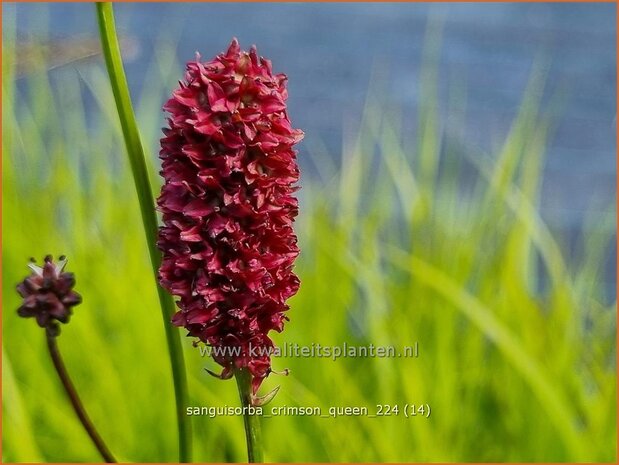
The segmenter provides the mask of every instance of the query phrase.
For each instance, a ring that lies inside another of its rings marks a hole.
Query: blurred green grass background
[[[578,249],[544,224],[537,210],[546,142],[557,114],[553,106],[539,106],[544,73],[533,75],[515,122],[497,154],[468,158],[441,136],[436,105],[438,100],[430,40],[420,91],[423,97],[413,143],[395,111],[382,107],[380,92],[371,90],[357,132],[346,134],[339,165],[310,136],[306,142],[320,177],[302,177],[301,208],[297,229],[302,252],[296,269],[303,285],[291,302],[290,321],[282,334],[273,335],[276,343],[336,345],[419,345],[420,358],[274,359],[274,369],[291,368],[290,377],[270,377],[263,389],[282,386],[272,406],[366,406],[373,410],[377,404],[429,403],[431,418],[380,417],[276,417],[263,420],[266,460],[279,462],[464,461],[616,461],[616,301],[600,279],[615,236],[615,205],[604,216],[594,215],[584,227]],[[152,282],[137,201],[125,156],[111,91],[101,59],[78,72],[69,65],[49,73],[44,49],[32,62],[39,64],[25,76],[15,77],[15,41],[5,26],[3,49],[3,282],[3,459],[10,462],[97,461],[98,455],[75,418],[46,353],[43,332],[32,322],[17,318],[18,297],[13,287],[27,274],[27,258],[66,254],[84,300],[58,342],[86,407],[105,440],[120,460],[150,462],[177,460],[172,382],[156,295]],[[161,93],[170,91],[183,70],[174,53],[174,39],[163,34],[147,79],[134,102],[144,142],[154,152],[159,136]],[[242,417],[197,417],[193,419],[195,461],[246,461]],[[211,379],[202,368],[215,366],[184,340],[192,406],[239,405],[234,384]],[[160,186],[155,159],[150,167],[154,186]],[[466,91],[456,86],[450,99],[464,97]]]

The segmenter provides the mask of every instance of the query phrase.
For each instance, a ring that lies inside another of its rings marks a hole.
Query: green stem
[[[252,405],[251,398],[251,374],[245,369],[235,370],[235,376],[241,402],[244,412],[243,416],[246,435],[248,458],[248,463],[263,463],[263,456],[260,424],[258,415],[250,415],[248,407]]]
[[[48,329],[46,332],[48,349],[55,368],[72,405],[82,425],[93,442],[103,459],[107,463],[116,463],[116,461],[96,429],[86,412],[66,369],[56,342],[56,336]]]
[[[187,402],[187,384],[184,360],[179,336],[170,322],[175,309],[173,298],[158,285],[157,277],[161,256],[156,247],[156,239],[158,226],[144,152],[140,138],[122,62],[115,26],[112,3],[98,2],[96,6],[103,52],[115,100],[139,201],[142,219],[156,286],[161,307],[171,364],[174,384],[179,441],[179,462],[191,462],[191,446],[192,434],[189,419],[183,412]]]

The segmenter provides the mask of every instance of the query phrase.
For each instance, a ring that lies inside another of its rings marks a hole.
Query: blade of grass
[[[132,106],[127,82],[122,63],[111,3],[96,3],[102,46],[127,150],[138,196],[143,224],[156,285],[162,311],[172,370],[174,384],[179,441],[179,462],[191,462],[191,426],[188,418],[184,414],[184,407],[187,403],[187,385],[185,367],[179,336],[170,322],[174,309],[174,303],[171,296],[164,291],[157,283],[157,273],[160,260],[160,254],[156,247],[157,222],[151,188],[144,153]]]

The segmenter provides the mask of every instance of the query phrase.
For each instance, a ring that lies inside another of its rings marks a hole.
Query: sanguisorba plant
[[[15,288],[23,300],[21,305],[18,309],[19,316],[26,318],[34,318],[40,328],[45,328],[48,350],[55,369],[76,414],[81,423],[105,462],[113,464],[116,460],[102,439],[86,412],[62,359],[56,340],[60,333],[60,323],[65,324],[69,322],[74,307],[82,302],[81,296],[74,290],[75,280],[74,274],[64,270],[67,262],[65,257],[61,256],[59,262],[54,262],[52,255],[47,255],[44,259],[42,266],[38,266],[32,258],[30,265],[31,273]]]
[[[299,174],[294,145],[302,139],[303,132],[291,127],[286,108],[287,91],[285,74],[273,74],[270,61],[259,56],[254,46],[248,53],[241,50],[235,38],[226,52],[207,62],[201,62],[199,57],[188,63],[184,80],[164,106],[170,117],[161,142],[162,175],[165,181],[158,202],[165,225],[160,229],[158,245],[164,255],[159,275],[161,285],[178,298],[179,311],[173,316],[173,324],[186,327],[190,336],[211,347],[214,360],[223,367],[219,377],[226,379],[236,376],[243,403],[256,402],[256,393],[263,380],[272,372],[270,355],[274,346],[268,334],[271,330],[282,331],[288,308],[286,301],[298,291],[299,281],[291,269],[299,251],[292,223],[299,210],[295,193]],[[257,420],[246,416],[249,460],[261,461]]]

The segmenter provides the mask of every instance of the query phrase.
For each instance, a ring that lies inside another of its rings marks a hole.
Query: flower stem
[[[80,400],[76,390],[68,374],[56,342],[56,337],[50,330],[46,331],[48,349],[57,373],[61,381],[73,407],[80,421],[102,457],[106,463],[116,463],[115,459],[98,433],[94,425],[89,418]]]
[[[235,371],[235,376],[241,402],[243,409],[244,424],[246,435],[248,458],[248,463],[263,463],[263,456],[261,434],[259,419],[259,415],[250,415],[248,407],[252,405],[251,400],[251,374],[245,369],[240,369]]]
[[[179,336],[170,322],[175,309],[173,298],[158,285],[157,277],[161,256],[156,247],[156,240],[158,225],[154,207],[154,202],[143,149],[131,102],[128,86],[123,66],[115,26],[112,3],[98,2],[96,6],[102,46],[130,163],[138,196],[143,224],[156,286],[161,307],[172,370],[175,393],[176,410],[179,439],[179,461],[185,463],[191,461],[191,445],[192,437],[190,419],[183,413],[187,403],[187,386],[185,366]]]

